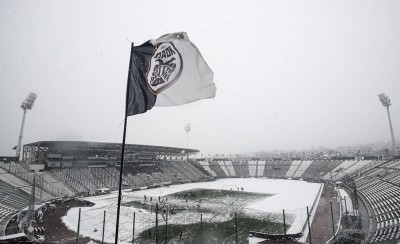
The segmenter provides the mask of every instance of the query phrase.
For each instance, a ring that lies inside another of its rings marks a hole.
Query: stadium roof
[[[108,151],[108,152],[112,151],[116,152],[121,150],[122,143],[108,143],[100,142],[78,141],[40,141],[32,143],[23,145],[26,146],[48,148],[51,152],[59,151],[57,152],[70,151]],[[178,154],[180,153],[195,154],[200,151],[195,149],[182,148],[159,146],[142,145],[134,144],[125,144],[125,151],[128,153],[142,152],[143,153],[165,153]]]

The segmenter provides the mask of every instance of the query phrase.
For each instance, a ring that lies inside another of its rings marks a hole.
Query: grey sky
[[[144,114],[128,117],[127,143],[186,147],[185,123],[189,122],[193,125],[189,138],[189,147],[196,148],[205,153],[237,153],[261,150],[286,149],[307,149],[321,145],[331,147],[391,140],[385,111],[376,95],[384,91],[392,100],[392,119],[396,138],[400,140],[400,14],[400,1],[347,1],[303,1],[299,0],[251,1],[49,1],[0,1],[0,155],[13,155],[12,147],[17,144],[22,114],[20,103],[30,91],[37,93],[38,97],[34,109],[28,112],[23,143],[45,140],[83,140],[107,142],[122,142],[124,101],[130,49],[128,39],[138,45],[148,40],[170,32],[185,31],[199,48],[215,75],[214,79],[218,89],[215,100],[204,100],[183,106],[166,108],[156,107]]]

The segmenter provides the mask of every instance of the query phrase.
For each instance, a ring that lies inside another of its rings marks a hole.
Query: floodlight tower
[[[185,130],[187,134],[187,149],[188,147],[188,136],[191,129],[191,124],[189,123],[187,123],[185,127]]]
[[[22,102],[21,107],[23,110],[23,117],[20,132],[19,138],[16,150],[16,156],[18,160],[19,160],[21,148],[23,133],[24,126],[26,113],[27,110],[31,110],[37,97],[38,96],[34,93],[30,92],[24,101]]]
[[[392,143],[392,147],[393,153],[395,156],[396,152],[395,150],[396,146],[395,139],[392,125],[390,113],[389,108],[390,104],[391,106],[390,98],[386,95],[383,93],[382,93],[378,95],[378,96],[383,106],[387,108],[387,111],[389,123],[391,135]]]

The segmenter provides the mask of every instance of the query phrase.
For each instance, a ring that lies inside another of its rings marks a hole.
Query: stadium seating
[[[370,242],[378,242],[391,240],[400,238],[400,233],[399,229],[400,221],[400,168],[400,164],[397,160],[393,162],[389,162],[372,169],[363,175],[358,175],[355,181],[358,192],[365,198],[372,209],[377,225]]]
[[[2,178],[3,180],[11,183],[12,185],[20,187],[20,189],[30,194],[31,190],[31,186],[33,185],[34,181],[34,173],[29,170],[25,167],[24,167],[19,164],[14,162],[8,163],[0,162],[0,172],[2,172]],[[36,180],[35,184],[38,190],[36,192],[42,191],[42,199],[47,200],[52,198],[57,195],[58,190],[53,187],[53,185],[42,178],[42,176],[36,175]]]
[[[346,160],[342,162],[332,170],[323,177],[324,180],[334,180],[332,181],[340,180],[346,170],[351,167],[359,161],[356,160]]]
[[[248,163],[249,171],[249,176],[252,177],[256,177],[257,169],[257,165],[258,161],[254,160],[250,160]]]
[[[303,160],[295,172],[292,177],[295,178],[302,178],[302,177],[304,173],[312,163],[314,161],[306,160],[304,162]]]
[[[5,235],[5,229],[10,219],[17,213],[21,210],[29,205],[29,201],[30,199],[29,195],[25,192],[12,185],[0,180],[0,236]]]
[[[285,178],[288,171],[292,162],[293,161],[277,160],[267,160],[265,168],[265,176],[269,178]]]
[[[226,163],[222,160],[218,160],[217,162],[223,171],[226,176],[230,177],[231,175],[225,164]]]
[[[209,164],[207,160],[202,160],[197,163],[199,163],[201,167],[203,167],[205,171],[209,173],[211,176],[216,177],[217,175],[209,166]]]
[[[226,177],[228,176],[225,172],[221,167],[221,165],[216,161],[213,160],[209,162],[209,166],[211,170],[212,170],[216,173],[217,177]]]
[[[322,160],[317,160],[312,162],[310,166],[306,169],[302,176],[303,179],[312,180],[319,180],[331,170],[339,165],[342,161],[338,160],[332,160],[328,161]]]
[[[342,160],[303,160],[265,160],[255,159],[243,160],[226,158],[210,160],[202,159],[196,162],[188,161],[159,161],[144,163],[127,163],[124,167],[123,176],[123,186],[132,188],[143,187],[162,184],[168,182],[189,182],[199,181],[212,177],[222,178],[230,177],[302,178],[306,180],[337,180],[354,181],[358,191],[362,198],[369,206],[375,227],[369,241],[376,242],[392,240],[400,238],[400,161]],[[52,169],[43,174],[43,189],[48,188],[45,192],[47,198],[72,193],[93,192],[97,189],[104,188],[117,189],[119,185],[119,166],[89,167],[78,168],[64,168]],[[4,176],[8,183],[0,181],[0,236],[10,217],[28,205],[33,175],[22,165],[14,163],[5,164],[0,162],[0,173]]]
[[[234,168],[231,161],[229,160],[225,161],[224,160],[225,166],[227,169],[231,177],[235,177],[236,175]]]
[[[260,160],[259,162],[258,160],[257,167],[257,177],[262,177],[264,176],[265,166],[266,161],[264,161]]]
[[[299,160],[293,160],[287,172],[286,173],[286,177],[288,178],[292,178],[295,173],[301,164],[303,162]]]

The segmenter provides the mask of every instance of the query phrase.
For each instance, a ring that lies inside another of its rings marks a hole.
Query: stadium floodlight
[[[396,152],[396,145],[395,140],[392,123],[391,120],[390,112],[389,110],[389,106],[391,106],[391,102],[389,97],[383,93],[382,93],[378,95],[378,96],[383,106],[387,108],[387,111],[389,123],[391,135],[392,143],[392,147],[393,153],[395,156]]]
[[[16,150],[16,154],[17,160],[19,160],[21,148],[23,133],[24,126],[26,113],[27,110],[31,110],[37,97],[38,96],[34,93],[30,92],[24,101],[22,102],[21,107],[23,109],[24,113],[23,112],[23,117],[21,125],[20,133]]]
[[[34,93],[30,92],[24,101],[22,102],[21,107],[22,109],[27,110],[31,110],[34,104],[35,99],[36,101],[37,95]]]
[[[383,106],[387,107],[391,105],[391,103],[389,97],[383,93],[379,94],[378,96]]]
[[[191,124],[189,123],[187,123],[185,127],[185,131],[187,134],[187,149],[188,147],[188,136],[191,129]]]

